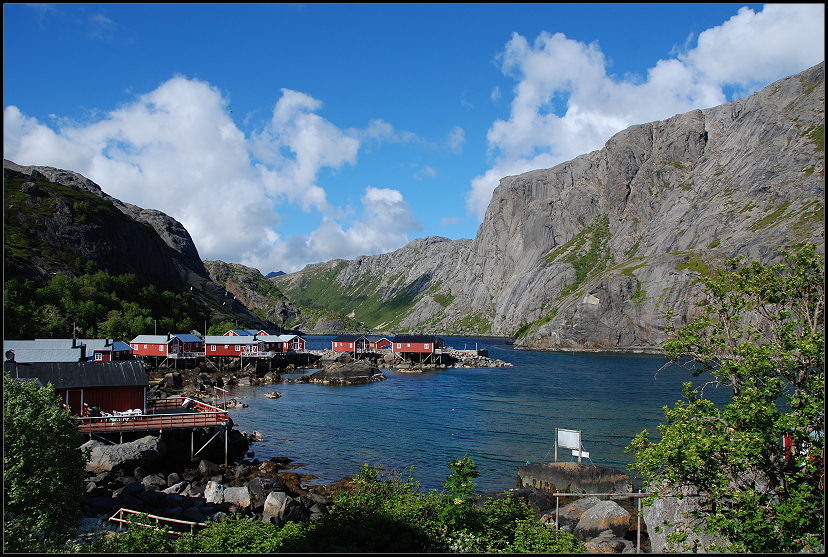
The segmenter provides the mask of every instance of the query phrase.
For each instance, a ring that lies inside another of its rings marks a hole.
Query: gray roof
[[[4,340],[4,351],[11,349],[17,350],[20,349],[69,349],[78,347],[79,345],[75,339],[45,339],[23,340]]]
[[[4,362],[4,369],[14,379],[24,379],[37,378],[43,384],[51,383],[56,389],[102,387],[126,387],[135,386],[144,387],[148,386],[148,378],[142,362],[134,360],[109,362],[46,362],[26,363]]]
[[[130,343],[141,344],[145,343],[148,344],[168,344],[172,339],[166,335],[139,335],[130,341]]]
[[[82,348],[58,349],[32,348],[13,348],[14,354],[14,361],[21,363],[46,362],[77,362],[81,361],[82,353]]]
[[[261,339],[254,338],[254,336],[244,335],[240,336],[226,335],[215,336],[213,335],[209,335],[204,338],[204,344],[224,345],[225,344],[229,345],[244,344],[257,344],[261,342]]]

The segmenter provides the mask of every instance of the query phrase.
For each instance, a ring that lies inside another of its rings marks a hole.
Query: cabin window
[[[103,357],[102,353],[98,352],[97,351],[94,355],[95,362],[96,361],[100,361],[104,358]]]
[[[163,345],[159,345],[159,351],[162,351],[163,353],[164,347]]]
[[[210,345],[211,347],[211,351],[216,351],[216,345]]]
[[[144,344],[143,347],[145,349],[147,349],[147,344]]]
[[[424,345],[424,349],[429,349],[429,344],[427,343],[425,344]]]
[[[241,347],[238,345],[236,345],[235,348],[236,351],[240,351]]]
[[[410,342],[409,344],[408,342],[407,347],[410,348],[411,346]]]
[[[397,346],[398,350],[399,349],[401,348],[401,344],[398,343]]]

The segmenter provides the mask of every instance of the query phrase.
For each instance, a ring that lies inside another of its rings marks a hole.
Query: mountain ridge
[[[813,241],[824,251],[824,69],[824,63],[776,82],[747,98],[627,128],[610,138],[603,148],[551,167],[501,179],[474,239],[418,238],[392,253],[314,263],[295,273],[262,275],[258,270],[236,263],[201,260],[190,235],[179,222],[159,211],[142,209],[108,196],[97,184],[75,172],[39,166],[24,167],[4,159],[4,181],[16,187],[7,188],[3,222],[26,224],[6,244],[6,269],[44,281],[61,266],[72,267],[65,255],[46,262],[40,251],[63,250],[119,272],[136,272],[192,292],[211,309],[213,322],[226,319],[252,327],[282,328],[310,332],[413,332],[449,335],[513,336],[517,347],[560,350],[659,350],[667,326],[666,311],[673,312],[678,326],[692,318],[702,294],[692,281],[735,255],[768,263],[778,261],[782,249]],[[28,236],[47,238],[32,251]],[[35,214],[39,207],[48,205],[53,213]],[[58,193],[49,183],[69,188]]]
[[[301,271],[272,279],[286,295],[333,290],[358,294],[351,301],[329,292],[325,297],[337,311],[349,311],[369,326],[444,334],[488,334],[517,337],[516,346],[566,350],[655,350],[664,339],[666,310],[675,312],[678,325],[692,318],[701,293],[691,284],[696,276],[737,255],[766,262],[777,261],[781,249],[805,242],[821,243],[824,215],[824,63],[777,82],[747,98],[625,129],[611,138],[604,147],[553,167],[502,178],[474,240],[419,239],[390,254],[358,257],[354,261],[311,265]],[[400,313],[389,320],[377,305],[396,301]],[[370,287],[377,295],[364,296]]]

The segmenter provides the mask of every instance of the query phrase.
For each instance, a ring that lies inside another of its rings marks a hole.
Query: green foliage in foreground
[[[792,552],[813,550],[824,543],[824,386],[824,261],[811,244],[794,253],[784,252],[784,265],[742,264],[739,259],[730,260],[726,270],[700,277],[707,294],[699,316],[678,331],[664,345],[671,364],[689,363],[695,375],[711,373],[713,385],[732,389],[732,400],[720,409],[687,382],[684,387],[685,400],[664,408],[667,424],[659,426],[661,441],[651,442],[645,429],[627,448],[635,451],[635,464],[651,490],[692,486],[706,497],[696,517],[707,533],[719,534],[721,547],[703,548],[745,552]],[[676,531],[672,541],[688,540],[691,531]],[[784,446],[782,438],[790,439],[790,447]]]
[[[203,317],[188,294],[160,291],[153,285],[141,285],[135,275],[128,274],[113,276],[96,268],[94,262],[87,262],[85,275],[75,277],[62,273],[55,275],[47,285],[37,289],[31,281],[12,279],[4,283],[4,326],[7,339],[71,338],[73,324],[81,338],[110,338],[127,342],[139,334],[152,334],[156,330],[163,332],[187,332],[203,324]]]
[[[332,514],[311,522],[289,523],[281,527],[265,522],[233,517],[214,523],[193,536],[184,535],[171,543],[163,531],[146,528],[132,529],[129,535],[98,540],[75,549],[84,552],[180,552],[184,553],[357,552],[551,552],[567,553],[584,551],[583,545],[572,535],[542,524],[523,499],[489,499],[480,509],[475,505],[472,479],[478,475],[472,459],[466,458],[449,463],[452,471],[446,482],[445,494],[438,494],[435,489],[423,494],[411,476],[405,479],[395,472],[385,473],[381,469],[364,465],[355,478],[356,488],[341,495]]]
[[[84,457],[78,448],[84,441],[75,423],[62,408],[51,384],[41,388],[33,381],[20,382],[11,379],[8,373],[4,371],[3,386],[3,489],[3,547],[4,551],[40,551],[48,549],[74,532],[82,517]]]

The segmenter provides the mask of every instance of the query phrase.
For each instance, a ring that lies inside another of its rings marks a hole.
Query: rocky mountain
[[[212,280],[187,230],[175,219],[157,210],[149,210],[119,201],[105,193],[98,185],[76,172],[41,166],[22,166],[4,159],[4,256],[5,278],[28,279],[39,285],[45,283],[57,272],[82,273],[85,262],[94,261],[98,268],[113,275],[134,274],[142,281],[175,292],[190,292],[216,321],[241,321],[252,327],[269,324],[241,303],[226,303],[231,297],[223,287]]]
[[[372,329],[450,334],[490,334],[516,337],[516,345],[535,348],[648,350],[657,348],[664,339],[665,311],[673,310],[677,326],[692,318],[700,292],[693,279],[735,256],[766,262],[777,262],[781,250],[812,241],[824,246],[824,63],[774,83],[760,92],[717,107],[680,114],[666,120],[633,126],[613,136],[603,148],[552,168],[502,178],[474,240],[452,240],[436,237],[415,240],[394,253],[314,264],[298,272],[269,279],[289,298],[304,305],[343,312]]]

